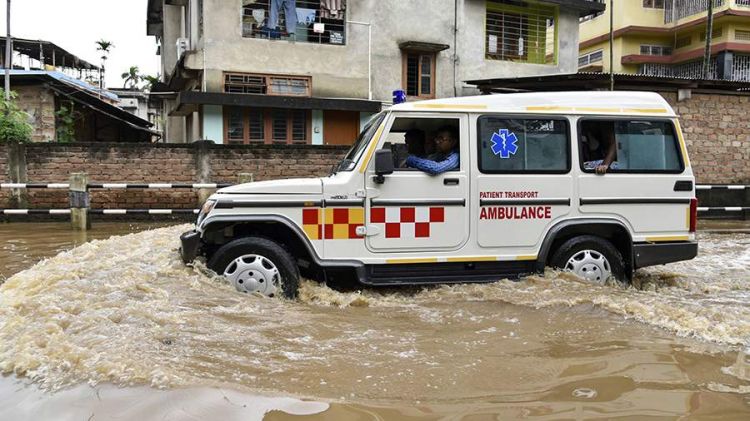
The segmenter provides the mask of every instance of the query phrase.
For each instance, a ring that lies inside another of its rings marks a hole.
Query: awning
[[[379,101],[355,99],[285,96],[254,94],[217,93],[209,92],[183,91],[178,93],[175,108],[168,114],[172,116],[184,116],[199,110],[201,105],[211,105],[245,107],[323,110],[358,111],[363,112],[380,112],[383,104]]]
[[[450,48],[450,46],[446,44],[439,44],[426,42],[414,41],[407,41],[399,43],[399,49],[406,51],[412,51],[427,52],[436,53]]]

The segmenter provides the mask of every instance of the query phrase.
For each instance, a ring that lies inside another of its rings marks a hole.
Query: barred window
[[[403,69],[405,90],[408,96],[427,98],[435,98],[434,87],[434,78],[436,62],[436,57],[434,53],[407,52],[405,51],[403,55]]]
[[[672,54],[672,47],[668,46],[650,45],[640,45],[640,55],[668,56]]]
[[[690,45],[692,41],[690,36],[688,34],[688,36],[677,38],[675,42],[675,47],[676,49],[683,48]]]
[[[741,30],[737,29],[736,31],[735,29],[735,40],[742,41],[750,41],[750,31],[746,30]]]
[[[521,2],[512,0],[487,0],[485,50],[487,59],[526,62],[540,64],[551,63],[555,62],[556,40],[556,9],[550,6],[534,3]]]
[[[712,39],[720,38],[721,37],[723,32],[721,27],[716,27],[712,29],[711,35]],[[705,42],[706,38],[706,31],[704,31],[700,33],[700,40]]]
[[[603,50],[600,49],[590,53],[579,56],[578,61],[578,67],[585,67],[589,65],[594,63],[601,62],[603,58]]]
[[[664,9],[664,0],[643,0],[643,7],[645,8],[649,8]]]
[[[256,74],[236,73],[225,73],[225,93],[260,94],[290,96],[311,96],[311,78],[303,76],[288,76]]]

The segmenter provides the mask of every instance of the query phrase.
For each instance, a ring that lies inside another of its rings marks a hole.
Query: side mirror
[[[376,183],[381,184],[384,182],[384,175],[392,174],[394,170],[393,159],[393,152],[389,149],[380,149],[375,152],[375,171],[376,175],[375,180]]]

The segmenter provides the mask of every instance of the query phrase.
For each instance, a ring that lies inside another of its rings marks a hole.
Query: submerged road
[[[182,419],[212,408],[229,417],[267,414],[269,419],[287,419],[296,414],[314,417],[336,416],[363,419],[409,417],[416,419],[491,415],[547,419],[634,416],[746,419],[750,414],[750,240],[745,224],[719,223],[700,233],[701,253],[695,260],[638,271],[633,287],[595,286],[554,271],[515,282],[342,293],[312,282],[303,282],[299,302],[242,295],[201,268],[187,268],[179,262],[177,236],[186,226],[167,227],[103,239],[143,228],[124,224],[103,225],[87,238],[71,236],[63,224],[0,224],[0,276],[9,277],[0,288],[0,371],[10,375],[0,385],[0,416],[51,414],[77,416],[91,410],[105,417],[125,413],[145,419]],[[185,387],[198,392],[186,396]]]

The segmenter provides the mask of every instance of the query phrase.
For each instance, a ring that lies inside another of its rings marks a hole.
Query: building
[[[614,2],[613,45],[613,72],[684,78],[704,78],[703,63],[705,54],[708,0],[622,0]],[[711,51],[711,65],[709,78],[729,80],[750,80],[750,0],[714,0],[712,31],[710,35]],[[610,29],[609,14],[597,13],[583,17],[580,26],[580,44],[579,67],[580,71],[600,71],[609,72],[609,35]],[[600,0],[606,4],[610,0]]]
[[[126,111],[138,117],[151,123],[152,125],[151,129],[157,132],[161,133],[163,129],[162,104],[161,100],[158,96],[152,97],[149,92],[138,89],[115,89],[111,88],[107,90],[116,95],[118,99],[117,105]]]
[[[84,80],[98,79],[99,68],[72,54],[51,42],[14,38],[12,42],[13,60],[10,72],[11,91],[17,94],[16,101],[20,109],[26,113],[33,129],[32,142],[78,141],[83,142],[150,142],[159,135],[151,129],[149,121],[131,114],[117,106],[118,97],[110,92],[99,88]],[[0,86],[4,86],[4,60],[0,65]],[[0,50],[5,51],[6,37],[0,37]]]
[[[156,37],[162,59],[163,91],[174,96],[165,95],[165,137],[170,143],[209,139],[225,144],[272,143],[349,144],[356,136],[363,121],[392,102],[393,90],[404,89],[408,100],[458,96],[479,92],[462,81],[518,75],[573,73],[577,70],[578,18],[605,10],[603,5],[585,0],[482,0],[304,0],[272,2],[265,0],[149,0],[147,33]],[[271,8],[278,3],[287,7]]]

